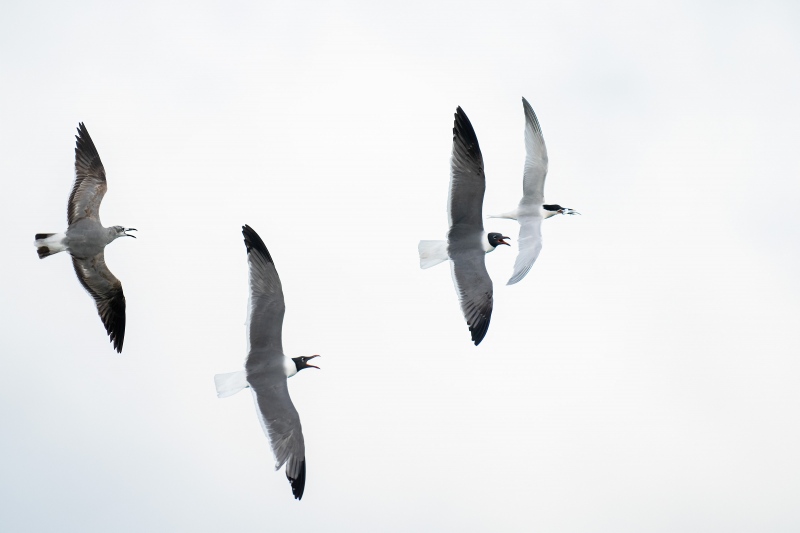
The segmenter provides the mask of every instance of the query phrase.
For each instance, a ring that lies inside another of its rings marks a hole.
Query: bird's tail
[[[442,240],[421,240],[419,243],[418,248],[420,259],[420,266],[423,270],[450,259],[447,252],[447,242]]]
[[[518,209],[514,209],[514,210],[496,215],[489,215],[488,218],[497,218],[517,220],[518,218]]]
[[[218,398],[223,398],[231,396],[244,389],[250,386],[246,378],[246,374],[244,370],[235,372],[215,375],[214,378]]]
[[[34,247],[35,245],[40,259],[41,259],[62,251],[66,250],[66,247],[63,242],[66,236],[64,233],[39,233],[35,235]]]

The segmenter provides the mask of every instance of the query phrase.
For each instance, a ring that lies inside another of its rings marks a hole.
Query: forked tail
[[[218,398],[223,398],[231,396],[250,386],[246,378],[246,374],[244,370],[235,372],[215,375],[214,378]]]
[[[420,259],[420,266],[422,269],[426,269],[436,265],[449,259],[447,252],[447,242],[442,240],[423,240],[419,242],[418,248]]]
[[[44,258],[59,252],[66,250],[66,246],[62,243],[66,236],[62,233],[40,233],[35,235],[35,240],[34,244],[37,248],[37,252],[40,259]]]

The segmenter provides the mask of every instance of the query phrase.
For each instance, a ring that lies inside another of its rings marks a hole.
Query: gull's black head
[[[134,228],[125,228],[122,226],[114,226],[115,233],[114,237],[116,238],[126,236],[134,238],[136,238],[135,236],[127,233],[125,232],[132,231],[138,231]]]
[[[500,233],[493,232],[487,234],[488,241],[492,247],[496,247],[501,244],[510,246],[510,244],[504,240],[510,237],[504,236]]]
[[[572,215],[581,215],[578,212],[570,208],[566,208],[561,206],[557,204],[545,204],[541,206],[546,211],[546,219],[557,214]]]
[[[319,369],[320,368],[314,365],[308,364],[308,361],[314,358],[319,357],[319,355],[314,355],[307,357],[300,357],[292,358],[295,364],[296,368],[298,372],[305,368],[315,368]]]

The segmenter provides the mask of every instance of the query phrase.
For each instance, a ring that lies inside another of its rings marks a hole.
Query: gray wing
[[[541,231],[542,217],[538,216],[532,217],[522,217],[518,219],[520,226],[518,245],[519,249],[515,263],[513,273],[506,285],[511,285],[520,281],[525,277],[537,259],[542,248],[542,236]]]
[[[527,100],[522,98],[525,116],[525,137],[526,157],[523,182],[523,201],[532,201],[537,204],[544,204],[544,186],[548,165],[548,160],[546,148],[541,128],[534,112]]]
[[[262,426],[269,440],[276,461],[275,466],[276,470],[286,463],[285,474],[291,485],[293,494],[296,499],[301,499],[304,491],[306,472],[304,441],[299,416],[290,398],[287,385],[287,380],[285,376],[266,387],[259,387],[254,393],[257,409]]]
[[[105,172],[96,148],[84,124],[80,123],[78,129],[78,133],[76,137],[75,160],[75,182],[68,201],[68,224],[70,225],[83,218],[90,218],[99,222],[99,208],[107,188]]]
[[[485,253],[481,248],[462,252],[451,257],[451,271],[462,312],[470,330],[473,342],[477,346],[483,339],[488,331],[493,305],[493,286],[485,266]]]
[[[458,106],[455,116],[453,132],[453,145],[451,159],[451,175],[448,199],[448,214],[450,226],[459,225],[465,225],[473,228],[477,231],[483,232],[482,207],[485,189],[485,180],[483,160],[477,138],[471,123],[462,109]]]
[[[248,368],[261,365],[274,366],[283,361],[282,340],[282,328],[285,306],[281,283],[273,261],[262,239],[251,227],[245,225],[242,230],[247,251],[249,268],[249,301],[247,334],[249,343],[248,350],[249,354],[247,364]]]
[[[121,283],[109,270],[104,260],[104,252],[100,253],[90,258],[80,259],[72,256],[73,265],[78,278],[82,286],[95,300],[98,312],[113,345],[117,352],[121,353],[125,334],[126,312],[126,304]]]

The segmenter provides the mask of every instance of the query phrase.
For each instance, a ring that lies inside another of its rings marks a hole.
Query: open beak
[[[313,365],[306,363],[306,366],[309,367],[319,369],[321,369],[317,366]],[[309,360],[318,357],[320,357],[320,355],[315,355],[308,357]]]
[[[502,237],[498,239],[498,244],[502,244],[510,246],[510,244],[503,239],[509,239],[509,237],[505,236],[500,236]]]
[[[129,231],[139,231],[135,228],[128,228],[123,231],[127,232],[123,234],[126,236],[130,236],[128,237],[136,238],[136,236],[126,233]]]

